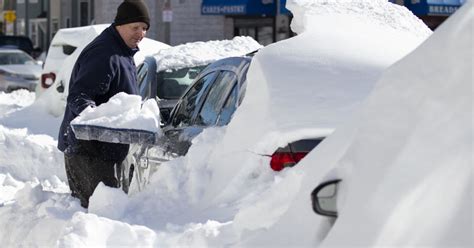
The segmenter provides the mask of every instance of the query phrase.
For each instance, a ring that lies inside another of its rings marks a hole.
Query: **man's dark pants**
[[[95,157],[73,154],[65,154],[65,165],[69,186],[73,196],[81,200],[81,207],[88,208],[89,198],[93,193],[97,185],[101,182],[110,187],[119,187],[119,181],[116,175],[120,174],[120,163],[118,165],[114,162],[101,160]]]

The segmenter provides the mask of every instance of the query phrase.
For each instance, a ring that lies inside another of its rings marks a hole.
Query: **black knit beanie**
[[[147,24],[148,28],[150,27],[150,20],[149,15],[146,4],[141,0],[126,0],[120,4],[117,10],[117,14],[114,22],[116,26],[135,22],[143,22]]]

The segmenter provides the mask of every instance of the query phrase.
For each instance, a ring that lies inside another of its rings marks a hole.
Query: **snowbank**
[[[366,246],[391,246],[470,247],[473,243],[473,215],[472,155],[473,129],[472,122],[473,42],[474,14],[472,1],[468,1],[462,8],[439,27],[433,35],[416,50],[386,71],[356,122],[358,129],[346,152],[335,165],[351,171],[343,179],[347,191],[341,209],[341,214],[324,244],[330,246],[343,246],[348,244]],[[362,221],[365,223],[363,229],[353,228]],[[365,203],[360,203],[360,198],[365,198]]]
[[[24,90],[19,90],[8,94],[0,92],[0,174],[9,174],[14,178],[25,181],[37,179],[42,180],[57,176],[62,180],[66,180],[62,154],[56,149],[57,141],[52,137],[56,137],[59,126],[61,120],[50,116],[41,107],[34,105],[35,94]]]
[[[35,135],[29,134],[27,128],[17,129],[8,129],[0,125],[0,154],[0,173],[10,173],[15,179],[20,179],[24,181],[36,178],[41,179],[48,179],[54,176],[58,176],[61,180],[65,181],[66,179],[64,168],[63,155],[56,147],[58,141],[47,135]]]
[[[11,113],[21,109],[27,106],[32,104],[35,98],[34,97],[34,93],[21,89],[22,90],[17,90],[12,92],[8,94],[4,92],[0,92],[0,118],[3,118]]]
[[[349,246],[368,247],[472,247],[472,141],[473,137],[472,120],[472,55],[473,1],[466,3],[456,14],[451,17],[424,43],[415,51],[388,69],[382,77],[361,111],[349,122],[334,133],[316,150],[311,153],[298,165],[304,175],[300,191],[288,209],[272,227],[247,242],[243,246],[267,245],[269,240],[278,245],[295,243],[279,237],[291,237],[304,247],[318,245],[323,240],[322,247],[345,247]],[[343,179],[338,199],[339,218],[335,221],[312,213],[309,195],[318,184],[334,178]]]

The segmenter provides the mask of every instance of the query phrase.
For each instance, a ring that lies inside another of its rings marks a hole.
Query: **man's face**
[[[142,22],[133,22],[135,23],[130,23],[117,26],[116,27],[117,30],[121,37],[129,48],[134,48],[138,47],[139,42],[145,37],[147,30],[148,27],[146,23]]]

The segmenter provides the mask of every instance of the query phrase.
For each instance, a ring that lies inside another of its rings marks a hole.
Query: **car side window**
[[[146,80],[148,72],[148,65],[147,63],[143,63],[143,64],[139,66],[137,74],[137,80],[138,84],[139,92],[143,99],[147,98],[149,95],[149,90],[150,86]]]
[[[222,109],[218,119],[217,126],[223,126],[227,125],[230,121],[233,115],[238,106],[237,101],[239,99],[238,94],[238,84],[235,84],[232,89],[232,90],[225,103]]]
[[[181,126],[185,126],[190,125],[195,111],[199,106],[202,101],[201,100],[205,93],[206,93],[209,86],[213,81],[216,72],[211,72],[200,79],[196,82],[182,98],[177,110],[173,116],[171,122],[174,127]]]
[[[237,79],[237,77],[235,73],[231,71],[222,71],[218,76],[211,88],[208,94],[196,119],[195,124],[199,125],[210,126],[215,125],[220,112],[223,105],[231,89],[235,83]]]

